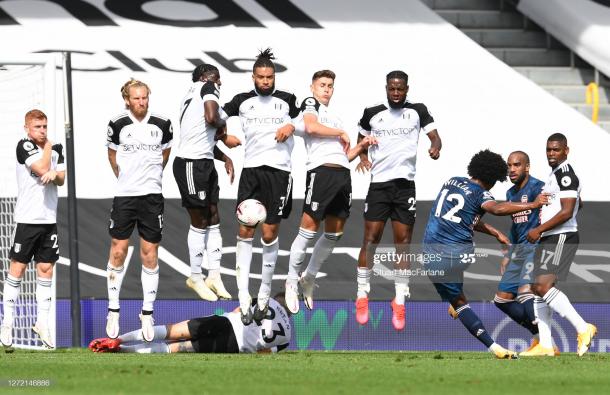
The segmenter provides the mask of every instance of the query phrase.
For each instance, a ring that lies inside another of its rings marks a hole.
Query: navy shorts
[[[463,293],[463,284],[464,272],[469,266],[471,261],[458,256],[457,257],[439,256],[439,259],[429,262],[424,265],[428,277],[432,282],[442,300],[446,302],[451,302]],[[429,252],[424,254],[436,254]]]
[[[499,291],[510,293],[517,295],[520,287],[524,285],[532,284],[534,279],[534,256],[537,245],[527,244],[514,245],[511,249],[510,254],[510,260],[498,286]]]

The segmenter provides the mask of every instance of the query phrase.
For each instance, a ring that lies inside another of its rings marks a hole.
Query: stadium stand
[[[595,81],[599,86],[599,126],[610,132],[610,80],[591,65],[521,12],[516,6],[517,1],[505,0],[422,0],[433,10],[495,56],[552,94],[589,118],[592,114],[592,106],[586,102],[588,84]]]

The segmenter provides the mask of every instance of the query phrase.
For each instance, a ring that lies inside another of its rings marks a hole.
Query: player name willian
[[[467,183],[458,181],[454,179],[451,179],[444,183],[444,186],[454,186],[461,189],[462,190],[468,195],[472,193],[473,192],[469,189],[469,185]]]

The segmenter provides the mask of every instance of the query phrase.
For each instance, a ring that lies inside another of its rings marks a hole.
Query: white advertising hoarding
[[[435,162],[427,156],[429,141],[423,133],[420,139],[417,182],[418,200],[433,200],[442,182],[452,176],[465,174],[469,158],[480,149],[490,148],[506,157],[513,150],[523,150],[531,154],[533,175],[545,179],[549,171],[545,157],[545,141],[549,134],[560,131],[568,136],[571,149],[570,158],[583,184],[583,195],[586,200],[609,200],[610,182],[597,178],[599,153],[610,149],[610,136],[581,115],[502,63],[418,1],[384,0],[373,2],[363,0],[330,2],[319,0],[273,1],[269,0],[185,1],[120,1],[116,0],[62,1],[5,1],[0,1],[0,50],[7,55],[72,50],[76,158],[77,195],[81,198],[104,198],[113,196],[115,180],[107,160],[106,127],[108,120],[124,108],[119,89],[131,76],[147,82],[152,89],[151,110],[172,118],[176,133],[180,102],[190,83],[190,74],[195,64],[203,61],[218,65],[222,77],[221,102],[229,101],[234,94],[252,89],[251,68],[258,49],[272,47],[277,57],[277,88],[294,92],[300,100],[308,94],[313,71],[329,68],[337,73],[336,88],[331,105],[342,119],[354,142],[357,135],[356,124],[365,107],[385,100],[385,74],[394,69],[404,70],[410,77],[409,100],[425,102],[435,118],[443,143],[441,158]],[[302,142],[297,142],[293,154],[294,197],[303,197],[305,180],[305,155]],[[353,173],[354,198],[361,199],[366,195],[369,177]],[[169,164],[164,177],[164,195],[171,198],[179,196]],[[221,173],[221,198],[236,198],[237,182],[231,186]],[[243,148],[230,151],[237,168],[241,168]],[[502,198],[508,182],[493,189],[495,196]],[[241,134],[233,121],[230,132]]]

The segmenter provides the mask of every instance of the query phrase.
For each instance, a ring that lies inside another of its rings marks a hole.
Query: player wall
[[[583,183],[583,199],[607,201],[610,195],[610,183],[598,181],[598,153],[610,151],[610,136],[578,113],[495,58],[418,1],[393,0],[334,2],[319,0],[272,1],[254,0],[226,0],[221,8],[213,1],[103,1],[0,1],[0,35],[20,40],[0,40],[0,51],[12,54],[73,50],[74,123],[76,150],[77,195],[82,198],[107,198],[113,196],[115,180],[108,164],[105,144],[107,120],[123,109],[119,88],[130,77],[142,79],[152,87],[151,108],[172,118],[177,126],[180,101],[190,82],[190,72],[196,63],[209,62],[219,65],[222,77],[221,101],[228,101],[235,93],[252,89],[251,66],[258,49],[270,46],[276,52],[278,65],[277,88],[295,92],[300,99],[305,98],[313,71],[328,67],[337,73],[336,90],[332,105],[343,120],[352,138],[356,139],[356,124],[365,106],[384,100],[385,74],[392,69],[404,69],[410,76],[410,100],[427,103],[435,118],[444,144],[440,160],[433,161],[427,157],[428,140],[422,135],[420,144],[417,183],[419,200],[432,200],[441,183],[451,176],[465,173],[468,160],[479,149],[490,148],[504,155],[516,149],[528,151],[532,159],[532,173],[543,179],[548,172],[544,149],[545,139],[551,132],[565,132],[570,140],[570,159]],[[303,197],[305,183],[303,143],[298,142],[293,154],[295,197]],[[354,174],[354,199],[365,197],[369,177]],[[164,191],[165,197],[178,197],[178,191],[170,171],[165,172]],[[221,175],[221,198],[236,198],[237,183],[231,184]],[[242,164],[243,148],[231,152],[238,169]],[[493,192],[501,197],[508,185],[498,185]]]
[[[445,351],[485,351],[484,347],[465,330],[459,321],[452,320],[447,313],[447,304],[438,302],[413,302],[407,304],[406,317],[407,326],[403,332],[396,332],[391,325],[391,308],[388,302],[370,302],[370,322],[365,326],[361,326],[356,322],[353,302],[316,302],[315,311],[301,311],[291,319],[293,326],[290,350],[366,350]],[[503,314],[491,303],[470,303],[471,308],[477,313],[492,336],[497,342],[516,351],[522,351],[528,348],[531,339],[529,333]],[[154,316],[157,323],[177,322],[196,317],[233,311],[238,302],[214,302],[165,300],[157,302]],[[600,330],[590,349],[594,352],[610,352],[610,317],[605,313],[610,308],[609,304],[576,304],[576,308],[587,322],[595,323]],[[104,332],[107,302],[87,300],[82,302],[82,346],[94,338],[106,336]],[[563,352],[574,352],[576,348],[576,334],[572,326],[566,320],[556,317],[553,325],[554,339]],[[58,334],[57,343],[59,347],[71,346],[71,327],[69,317],[69,301],[61,299],[58,303],[58,316],[67,318],[58,320]],[[138,319],[141,301],[124,301],[121,306],[121,331],[129,331],[141,328]]]

